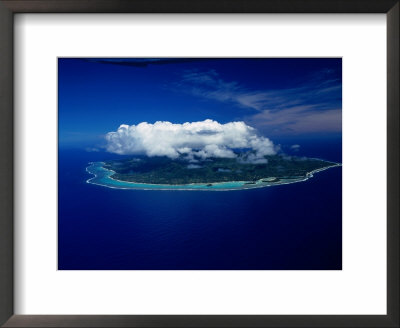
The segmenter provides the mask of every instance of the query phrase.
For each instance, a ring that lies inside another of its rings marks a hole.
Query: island
[[[283,155],[279,154],[265,156],[265,160],[261,163],[244,162],[237,158],[208,158],[202,161],[194,162],[189,162],[184,158],[173,159],[161,156],[148,157],[144,156],[134,156],[100,162],[91,163],[91,166],[87,168],[88,173],[95,174],[95,178],[89,179],[88,182],[116,188],[151,189],[235,189],[244,189],[291,183],[307,180],[313,173],[321,171],[331,167],[340,166],[340,164],[319,159]]]

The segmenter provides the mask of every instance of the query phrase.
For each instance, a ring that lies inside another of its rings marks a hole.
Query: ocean
[[[334,167],[315,174],[313,178],[303,182],[255,189],[223,191],[154,190],[135,190],[113,189],[85,182],[93,176],[86,171],[90,162],[114,159],[116,155],[100,152],[88,152],[76,149],[59,148],[58,205],[58,270],[342,270],[342,167]],[[341,140],[328,140],[312,141],[302,140],[300,151],[295,155],[315,157],[331,161],[341,162]]]

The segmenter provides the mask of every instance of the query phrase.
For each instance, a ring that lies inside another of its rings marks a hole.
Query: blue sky
[[[223,124],[235,121],[243,121],[247,125],[256,129],[258,134],[272,140],[288,138],[292,140],[308,138],[322,139],[337,138],[341,136],[342,105],[342,63],[340,58],[319,58],[218,59],[162,58],[142,59],[60,58],[58,63],[59,139],[59,145],[82,148],[102,148],[105,144],[105,136],[108,132],[116,131],[121,124],[134,125],[144,122],[168,121],[174,123],[196,122],[211,119]]]

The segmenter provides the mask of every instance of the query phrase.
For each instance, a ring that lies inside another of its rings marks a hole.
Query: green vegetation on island
[[[337,163],[330,162],[318,159],[280,155],[265,156],[266,163],[255,163],[247,162],[238,158],[209,158],[205,160],[193,163],[188,162],[186,158],[171,159],[167,157],[154,157],[138,156],[115,160],[111,160],[104,162],[104,168],[111,170],[115,172],[111,177],[114,179],[129,182],[133,182],[151,184],[159,184],[178,185],[198,183],[210,184],[219,182],[238,181],[245,181],[250,185],[263,178],[262,182],[277,183],[282,179],[297,179],[306,178],[308,173],[318,170],[337,165]]]

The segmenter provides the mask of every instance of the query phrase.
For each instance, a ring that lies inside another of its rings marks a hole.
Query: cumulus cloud
[[[196,162],[214,157],[223,158],[234,158],[238,155],[233,151],[236,149],[247,149],[251,150],[251,154],[247,156],[247,161],[261,163],[266,161],[264,156],[275,154],[275,148],[273,143],[268,138],[258,135],[256,130],[243,122],[231,122],[224,124],[220,124],[219,122],[208,119],[203,121],[178,124],[165,121],[158,121],[153,124],[145,122],[135,125],[130,125],[122,124],[116,131],[107,133],[106,138],[107,142],[106,151],[122,155],[129,154],[144,154],[148,156],[166,156],[172,159],[175,159],[182,156],[191,162]]]

